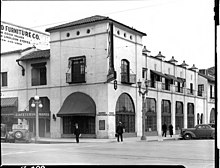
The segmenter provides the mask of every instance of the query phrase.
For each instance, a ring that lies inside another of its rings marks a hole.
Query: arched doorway
[[[183,102],[177,101],[176,102],[176,111],[175,122],[176,120],[175,125],[176,123],[175,129],[177,130],[176,133],[179,133],[181,128],[185,127],[184,126],[184,121],[183,106]]]
[[[153,135],[155,134],[156,136],[157,130],[157,117],[156,113],[157,115],[156,108],[156,100],[152,98],[146,98],[146,113],[147,119],[145,121],[145,131],[147,135]]]
[[[82,136],[91,137],[89,136],[94,137],[95,131],[95,125],[96,107],[95,103],[92,98],[88,95],[80,92],[77,92],[70,94],[65,100],[60,110],[57,114],[57,116],[62,118],[63,120],[63,133],[62,137],[68,137],[73,135],[74,127],[75,123],[78,123]]]
[[[128,133],[134,133],[135,131],[135,110],[133,101],[131,97],[131,96],[126,93],[122,93],[119,97],[116,104],[116,127],[118,123],[120,120],[125,128],[125,132]]]
[[[187,128],[190,128],[194,127],[194,104],[192,103],[188,103],[187,106]]]
[[[215,109],[213,107],[210,113],[210,123],[215,123]]]

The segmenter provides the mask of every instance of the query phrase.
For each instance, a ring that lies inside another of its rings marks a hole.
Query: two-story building
[[[97,15],[47,29],[45,30],[50,33],[50,49],[30,51],[25,54],[23,50],[19,56],[10,56],[9,53],[1,53],[2,62],[8,59],[12,59],[1,67],[1,73],[8,72],[12,69],[15,73],[7,73],[7,78],[8,84],[6,88],[1,85],[2,91],[1,99],[16,97],[16,111],[14,116],[21,122],[29,124],[31,131],[35,132],[35,109],[31,105],[34,97],[37,93],[44,107],[39,109],[39,125],[40,137],[73,137],[74,124],[78,122],[83,137],[110,138],[114,138],[117,122],[121,121],[125,128],[125,136],[141,136],[142,132],[142,110],[144,110],[145,115],[145,126],[146,135],[161,135],[161,127],[164,122],[168,124],[172,123],[175,129],[178,130],[183,127],[193,127],[197,122],[197,113],[207,118],[209,108],[199,102],[205,102],[207,98],[203,93],[201,97],[197,95],[199,84],[203,84],[198,80],[199,76],[195,67],[187,68],[187,63],[178,64],[174,58],[168,61],[164,61],[165,57],[160,53],[156,56],[150,56],[143,51],[142,37],[147,35],[146,34],[112,19],[107,17]],[[142,82],[142,89],[145,90],[144,81],[148,81],[148,92],[144,101],[146,107],[142,109],[142,96],[139,94],[138,81]],[[11,64],[15,64],[15,70],[13,66],[7,66]],[[205,118],[205,122],[209,122]]]

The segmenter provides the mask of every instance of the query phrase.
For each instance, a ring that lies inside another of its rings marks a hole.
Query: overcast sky
[[[52,27],[61,24],[96,15],[108,16],[112,19],[143,32],[147,34],[147,36],[143,38],[143,43],[151,53],[149,53],[153,56],[157,55],[160,50],[165,57],[165,60],[169,60],[173,55],[180,65],[185,60],[189,68],[194,64],[198,69],[208,68],[214,66],[215,62],[214,55],[214,19],[214,13],[213,9],[214,5],[214,0],[142,0],[140,1],[3,1],[1,7],[1,20],[21,26],[44,32],[46,28]]]

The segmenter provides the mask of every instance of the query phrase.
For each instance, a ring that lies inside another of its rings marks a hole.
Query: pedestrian
[[[169,130],[170,136],[171,138],[173,134],[173,127],[171,123],[169,126]]]
[[[162,136],[165,136],[166,138],[167,126],[165,121],[164,124],[162,126],[162,132],[163,130]]]
[[[79,143],[79,138],[81,135],[78,125],[78,123],[76,123],[75,126],[74,134],[76,138],[76,142]]]
[[[116,129],[117,136],[117,140],[119,143],[119,137],[121,140],[122,143],[123,141],[123,134],[124,130],[121,122],[120,121]]]

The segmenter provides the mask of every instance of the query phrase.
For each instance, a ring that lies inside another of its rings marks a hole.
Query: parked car
[[[215,123],[209,123],[209,125],[213,128],[215,128]]]
[[[8,138],[9,142],[23,141],[27,142],[31,142],[31,138],[29,130],[29,126],[25,124],[13,124],[12,127],[12,132],[10,132]]]
[[[7,125],[5,124],[1,124],[1,140],[2,140],[6,142],[7,142],[8,134]]]
[[[180,133],[180,137],[186,140],[188,140],[194,138],[211,138],[215,139],[215,128],[213,128],[208,124],[199,124],[197,125],[193,128],[182,128]]]

